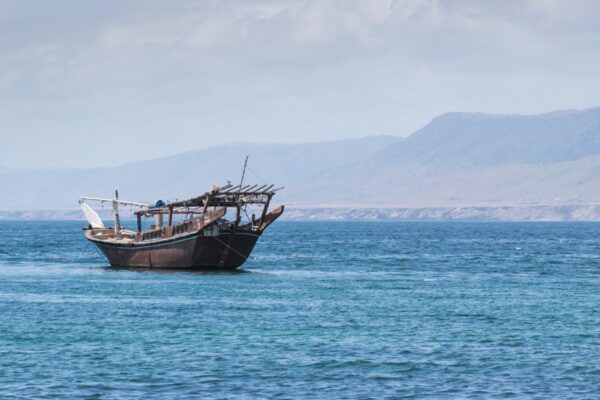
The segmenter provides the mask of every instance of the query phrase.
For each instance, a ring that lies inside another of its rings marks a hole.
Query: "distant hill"
[[[314,195],[334,186],[347,189],[328,193],[329,203],[381,206],[421,207],[432,206],[583,203],[600,201],[600,107],[582,111],[564,111],[532,116],[475,114],[471,113],[449,113],[436,118],[429,124],[406,139],[392,144],[370,158],[353,164],[345,169],[325,174],[310,185],[301,189],[305,196],[310,196],[310,203],[319,203]]]
[[[600,153],[600,107],[583,111],[563,111],[531,116],[515,115],[497,115],[466,113],[448,113],[433,119],[429,124],[400,143],[393,145],[384,152],[386,160],[393,162],[415,162],[423,164],[466,165],[489,166],[493,165],[523,163],[525,164],[552,163],[577,160]]]
[[[171,200],[205,192],[213,183],[238,182],[245,154],[251,154],[246,181],[256,183],[270,182],[286,187],[277,200],[296,207],[403,207],[407,208],[476,206],[480,207],[576,204],[590,204],[600,202],[600,108],[580,111],[563,111],[531,116],[452,113],[441,115],[409,137],[378,136],[330,142],[295,144],[238,143],[192,151],[160,159],[129,163],[115,168],[30,170],[22,169],[0,169],[1,210],[31,210],[74,207],[79,195],[111,196],[116,187],[125,198],[151,202],[158,199]]]
[[[41,209],[71,207],[77,204],[77,198],[82,195],[112,196],[116,187],[124,198],[152,201],[159,199],[171,200],[204,193],[214,184],[223,184],[230,180],[235,183],[239,182],[245,156],[250,153],[249,167],[246,176],[246,182],[261,183],[270,183],[291,188],[297,188],[318,178],[324,172],[342,170],[344,165],[366,160],[402,139],[390,136],[377,136],[361,139],[287,145],[273,144],[240,143],[197,150],[159,159],[129,163],[115,168],[30,170],[16,169],[0,172],[0,194],[2,201],[0,209]]]

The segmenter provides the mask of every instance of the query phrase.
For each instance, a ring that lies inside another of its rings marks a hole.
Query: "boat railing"
[[[170,227],[164,227],[151,230],[142,233],[141,238],[142,241],[159,239],[177,235],[189,232],[199,228],[202,224],[200,219],[198,218],[196,219],[188,220],[175,224]]]
[[[145,232],[142,235],[141,240],[151,240],[160,238],[164,236],[164,228],[159,228],[161,229],[157,229]]]
[[[188,232],[192,226],[196,225],[197,220],[188,220],[190,221],[185,221],[176,225],[173,226],[173,235],[175,235]]]

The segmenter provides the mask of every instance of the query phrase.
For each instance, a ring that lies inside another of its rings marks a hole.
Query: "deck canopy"
[[[185,200],[170,202],[160,207],[152,207],[135,213],[148,216],[158,214],[185,214],[204,211],[209,207],[240,207],[249,204],[261,204],[267,207],[272,197],[277,191],[282,189],[282,187],[274,188],[274,185],[247,185],[243,186],[239,185],[235,186],[230,184],[220,187],[216,186],[210,191],[196,197]]]

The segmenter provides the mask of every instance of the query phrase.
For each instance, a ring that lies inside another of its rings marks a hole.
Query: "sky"
[[[302,0],[160,1],[0,0],[0,167],[91,167],[116,165],[135,160],[155,158],[199,148],[240,141],[288,143],[346,139],[382,134],[408,136],[439,114],[452,111],[533,114],[562,109],[577,109],[600,106],[600,1],[590,0],[481,0]]]

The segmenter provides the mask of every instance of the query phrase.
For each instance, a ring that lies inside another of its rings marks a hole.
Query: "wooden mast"
[[[233,232],[234,236],[238,227],[241,220],[241,204],[240,206],[239,199],[240,195],[239,192],[236,198],[236,214],[235,227]],[[243,186],[246,169],[249,156],[249,155],[250,154],[246,155],[242,173],[239,189],[240,192],[245,189]]]
[[[118,201],[119,197],[118,190],[115,190],[115,200],[112,202],[114,219],[114,230],[116,235],[120,234],[121,228],[119,212],[119,206],[118,208],[119,203]]]
[[[173,218],[173,210],[174,206],[173,205],[169,205],[168,208],[169,212],[168,225],[170,227],[172,226]]]

